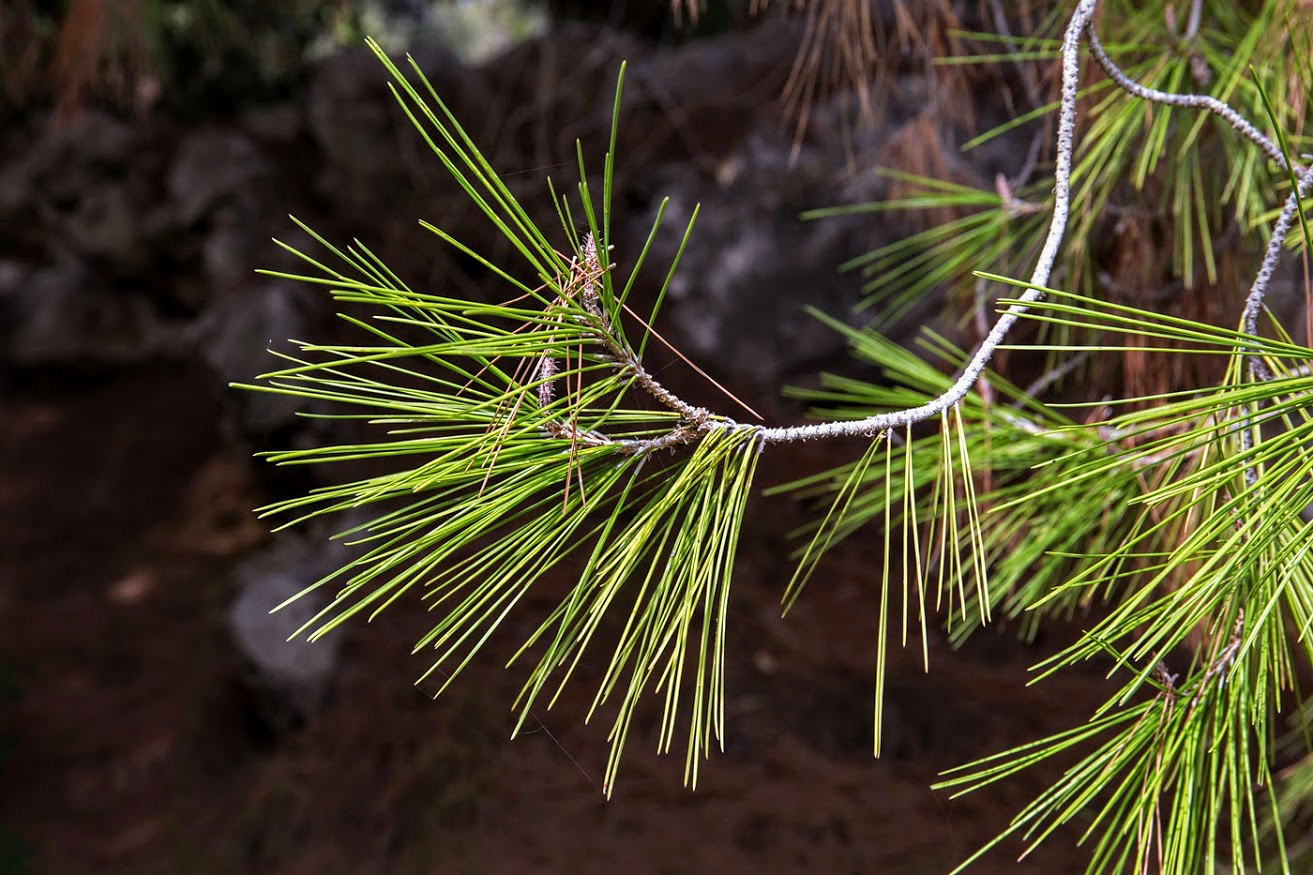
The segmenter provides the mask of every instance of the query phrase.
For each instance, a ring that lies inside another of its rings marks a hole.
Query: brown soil
[[[248,460],[223,436],[221,395],[204,372],[159,365],[70,386],[17,388],[0,401],[0,678],[4,679],[0,720],[0,870],[39,873],[612,873],[942,873],[993,833],[1054,776],[1029,774],[993,791],[956,801],[927,789],[938,771],[1082,719],[1107,691],[1096,674],[1025,687],[1026,669],[1045,652],[992,632],[957,653],[932,640],[930,675],[922,674],[916,650],[897,653],[891,668],[887,755],[876,761],[870,753],[877,544],[849,542],[834,554],[787,620],[779,619],[778,600],[790,572],[784,535],[801,516],[785,499],[760,500],[750,514],[735,581],[727,751],[706,765],[696,793],[681,787],[682,756],[656,756],[654,711],[635,730],[612,802],[596,789],[605,758],[604,721],[583,725],[584,684],[528,734],[508,742],[519,675],[487,654],[435,702],[409,682],[428,666],[408,651],[428,619],[415,604],[399,606],[373,626],[347,629],[342,672],[330,704],[301,730],[274,740],[254,726],[222,618],[233,594],[229,572],[266,537],[247,509],[261,501]],[[1016,843],[997,851],[971,871],[981,873],[1080,872],[1082,856],[1068,831],[1019,865]],[[551,601],[551,580],[517,621],[526,629]],[[772,455],[766,481],[788,474]]]

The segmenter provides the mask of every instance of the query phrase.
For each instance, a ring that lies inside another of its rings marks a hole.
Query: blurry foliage
[[[289,94],[311,59],[374,36],[389,50],[405,50],[421,32],[445,42],[465,60],[480,61],[539,30],[547,18],[588,20],[666,44],[733,31],[769,11],[799,17],[806,34],[781,99],[801,141],[815,105],[849,88],[856,94],[855,113],[845,113],[844,124],[869,122],[877,117],[893,71],[910,64],[931,68],[937,56],[960,53],[957,16],[948,0],[914,4],[895,3],[883,13],[863,0],[653,0],[646,2],[597,2],[590,0],[222,0],[15,0],[0,7],[0,99],[11,110],[53,103],[65,116],[92,102],[139,114],[158,106],[175,116],[209,114]],[[938,71],[936,107],[947,108],[950,117],[970,117],[966,68]]]
[[[307,45],[342,15],[347,3],[324,4],[321,0],[281,0],[275,3],[245,0],[69,0],[60,3],[19,0],[0,11],[0,44],[14,61],[2,71],[4,99],[13,108],[24,109],[52,101],[65,116],[94,101],[139,114],[159,105],[183,116],[223,110],[239,104],[285,93],[300,71]]]
[[[360,44],[366,32],[380,36],[389,49],[402,50],[421,37],[444,41],[466,60],[479,60],[540,29],[545,16],[523,0],[469,3],[452,0],[418,0],[406,3],[375,0],[136,0],[18,0],[0,6],[0,57],[7,59],[0,72],[0,100],[12,110],[51,104],[65,117],[90,104],[106,105],[139,115],[156,107],[179,117],[223,113],[239,106],[292,94],[315,57]]]

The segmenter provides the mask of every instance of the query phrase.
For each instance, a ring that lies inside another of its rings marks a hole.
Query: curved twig
[[[1090,47],[1096,60],[1108,76],[1124,91],[1147,101],[1173,107],[1205,110],[1218,115],[1240,134],[1253,142],[1270,158],[1284,169],[1289,169],[1286,157],[1278,146],[1229,105],[1208,95],[1194,94],[1174,94],[1147,87],[1132,79],[1119,68],[1107,53],[1098,38],[1094,27],[1091,23],[1086,29]]]
[[[1297,183],[1288,197],[1274,225],[1267,249],[1246,301],[1242,318],[1243,330],[1248,334],[1256,336],[1258,319],[1268,285],[1281,255],[1286,238],[1294,222],[1301,201],[1308,196],[1313,188],[1313,166],[1302,171]],[[1251,374],[1253,363],[1259,361],[1251,357]],[[1262,379],[1271,379],[1270,373]]]
[[[1258,336],[1258,320],[1268,285],[1274,272],[1302,199],[1308,196],[1313,185],[1313,167],[1305,170],[1285,202],[1275,224],[1265,254],[1246,301],[1241,320],[1243,332],[1251,336]],[[1248,404],[1240,408],[1240,432],[1239,437],[1242,455],[1252,450],[1254,442],[1252,412]],[[1248,355],[1246,359],[1251,379],[1256,381],[1273,379],[1274,375],[1258,355]],[[1246,484],[1252,487],[1258,482],[1257,466],[1249,464],[1244,473]]]

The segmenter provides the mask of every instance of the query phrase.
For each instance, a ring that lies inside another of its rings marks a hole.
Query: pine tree
[[[747,424],[676,397],[643,364],[678,254],[651,309],[637,314],[629,302],[665,209],[638,253],[614,251],[612,190],[623,67],[599,192],[590,187],[580,147],[577,194],[553,193],[561,229],[536,226],[415,64],[397,65],[372,43],[402,108],[455,180],[510,244],[517,262],[495,263],[433,225],[424,227],[500,278],[509,300],[491,305],[412,289],[358,241],[342,249],[315,235],[331,259],[298,252],[309,272],[282,276],[326,287],[340,303],[375,307],[374,319],[345,318],[361,333],[360,345],[312,345],[249,388],[329,402],[377,427],[377,441],[270,453],[282,465],[380,458],[393,469],[268,507],[292,521],[371,506],[377,515],[340,535],[365,545],[359,560],[315,585],[335,588],[330,604],[305,630],[313,637],[420,593],[439,619],[422,641],[446,687],[541,576],[571,556],[582,566],[578,580],[515,655],[531,667],[516,705],[522,725],[534,704],[553,700],[586,652],[606,658],[592,707],[612,714],[608,793],[635,713],[648,691],[662,697],[661,749],[683,745],[688,783],[725,732],[725,621],[735,550],[760,455],[809,439],[862,438],[867,448],[855,461],[784,488],[819,505],[783,601],[788,608],[835,542],[861,529],[883,537],[874,748],[878,756],[886,653],[891,641],[944,622],[958,641],[997,617],[1010,617],[1027,636],[1056,616],[1088,616],[1088,628],[1036,671],[1041,678],[1096,659],[1108,667],[1116,690],[1086,722],[946,773],[941,788],[971,793],[1054,756],[1074,762],[1004,832],[1036,845],[1065,823],[1083,824],[1091,873],[1299,869],[1311,850],[1298,836],[1313,797],[1311,741],[1298,731],[1313,648],[1313,544],[1304,515],[1313,502],[1312,342],[1268,312],[1264,295],[1285,252],[1313,245],[1305,211],[1313,170],[1303,146],[1313,77],[1313,28],[1302,0],[1193,0],[1182,14],[1167,0],[1059,2],[1031,36],[1012,36],[996,1],[997,35],[969,34],[972,44],[998,47],[968,62],[1017,65],[1036,108],[982,140],[1030,120],[1052,120],[1022,177],[986,189],[898,174],[907,194],[887,202],[819,212],[948,210],[951,218],[856,261],[879,318],[861,329],[820,313],[872,372],[869,381],[829,375],[807,393],[822,421],[784,426]],[[916,301],[939,290],[981,316],[996,293],[998,315],[970,354],[927,332],[919,356],[888,341],[878,330]],[[1123,288],[1153,283],[1221,299],[1238,317],[1231,326],[1124,301]],[[1120,361],[1129,386],[1150,356],[1172,380],[1114,400],[1080,398],[1082,368]],[[1105,243],[1114,224],[1169,241],[1171,257],[1110,271]],[[1006,344],[1046,354],[1044,375],[1022,388],[991,367]],[[595,640],[614,611],[624,626],[614,641]],[[1058,90],[1043,100],[1045,69]],[[1069,403],[1045,402],[1060,385]]]

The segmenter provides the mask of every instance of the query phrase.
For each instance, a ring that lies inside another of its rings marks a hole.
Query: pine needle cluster
[[[585,182],[579,186],[588,231],[576,236],[567,198],[557,199],[571,253],[555,250],[473,145],[413,60],[409,77],[371,42],[393,79],[393,93],[449,171],[522,257],[534,287],[432,225],[427,230],[487,267],[516,294],[507,303],[487,304],[411,290],[358,240],[343,250],[306,229],[333,258],[328,265],[288,246],[314,272],[275,276],[326,286],[342,305],[367,305],[379,312],[372,320],[343,316],[371,342],[356,346],[300,344],[300,354],[247,388],[325,402],[383,430],[378,442],[270,452],[278,465],[388,461],[392,470],[269,506],[266,513],[293,516],[288,526],[317,515],[376,508],[377,516],[338,535],[361,550],[360,558],[311,587],[337,586],[331,602],[302,630],[317,638],[358,614],[372,618],[415,588],[440,619],[415,648],[437,652],[432,667],[450,685],[535,582],[570,557],[583,561],[578,582],[512,660],[536,659],[517,703],[520,728],[542,695],[552,702],[617,604],[630,609],[591,709],[617,702],[605,786],[609,792],[640,693],[655,689],[665,700],[660,749],[670,750],[687,712],[687,780],[695,782],[699,760],[723,734],[725,613],[739,528],[761,448],[760,431],[687,404],[667,391],[640,363],[647,343],[660,337],[626,303],[648,250],[644,248],[623,286],[601,259],[608,250],[614,130],[599,211]],[[625,324],[642,327],[637,344],[626,338]]]

